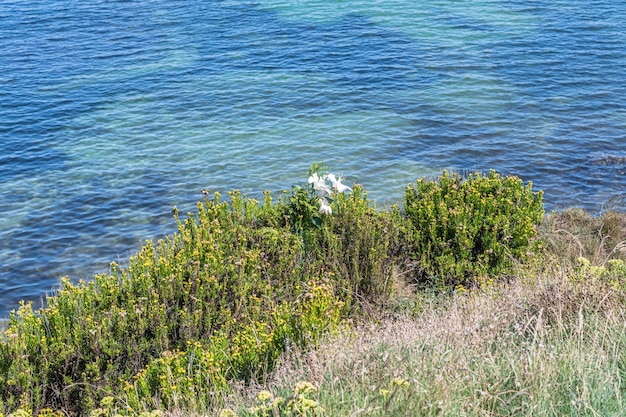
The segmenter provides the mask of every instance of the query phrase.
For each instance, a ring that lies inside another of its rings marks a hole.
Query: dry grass
[[[596,217],[581,209],[571,209],[561,212],[552,214],[546,217],[541,229],[540,234],[546,244],[546,249],[562,262],[567,261],[574,264],[578,257],[584,257],[590,260],[594,265],[602,265],[610,258],[626,259],[626,213],[609,210]]]
[[[277,395],[289,396],[292,388],[299,381],[309,381],[320,389],[314,399],[322,405],[329,416],[386,415],[510,416],[561,415],[620,415],[625,395],[626,340],[624,294],[600,281],[570,281],[567,271],[554,270],[530,283],[515,280],[505,286],[461,295],[443,296],[414,295],[419,313],[382,318],[378,323],[364,323],[354,330],[328,340],[315,350],[304,353],[292,351],[283,356],[282,363],[263,386],[241,391],[230,400],[230,406],[246,416],[245,407],[258,390],[269,390]]]

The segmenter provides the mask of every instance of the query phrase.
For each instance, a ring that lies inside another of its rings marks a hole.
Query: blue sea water
[[[203,187],[224,193],[236,188],[256,197],[266,188],[277,193],[305,180],[306,170],[313,161],[324,161],[333,172],[343,173],[349,183],[360,182],[379,205],[400,200],[404,187],[418,177],[438,173],[440,169],[498,171],[532,181],[536,189],[543,189],[548,210],[578,206],[597,212],[612,197],[626,192],[626,2],[619,0],[428,1],[416,0],[188,0],[114,1],[0,0],[0,316],[5,315],[22,299],[38,301],[67,274],[73,281],[106,271],[109,261],[124,262],[144,241],[175,231],[170,209],[192,210]]]

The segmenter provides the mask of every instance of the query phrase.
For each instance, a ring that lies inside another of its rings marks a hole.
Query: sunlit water
[[[174,204],[184,212],[193,209],[203,187],[224,193],[235,188],[257,197],[265,188],[277,192],[302,181],[312,161],[324,161],[333,172],[344,173],[348,183],[360,182],[379,205],[400,200],[405,186],[415,178],[447,170],[495,170],[533,181],[535,188],[544,190],[547,209],[581,206],[597,212],[614,195],[623,195],[626,165],[626,4],[621,0],[462,1],[374,0],[274,1],[206,0],[121,2],[92,0],[79,2],[3,0],[0,6],[0,316],[17,307],[19,299],[38,300],[67,275],[75,280],[106,271],[110,260],[123,262],[147,240],[175,231],[170,212]]]

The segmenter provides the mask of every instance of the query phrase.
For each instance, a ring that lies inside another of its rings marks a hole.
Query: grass
[[[541,234],[549,252],[563,263],[575,264],[580,256],[590,260],[594,265],[603,265],[610,258],[626,259],[626,244],[624,240],[626,233],[626,216],[618,211],[608,210],[598,215],[593,215],[581,209],[577,208],[551,214],[542,224]]]
[[[572,291],[565,282],[546,282],[539,286],[529,286],[518,283],[496,294],[492,291],[444,300],[430,300],[418,315],[384,320],[376,324],[364,325],[353,334],[332,340],[316,351],[286,357],[265,389],[282,394],[300,380],[310,381],[320,389],[315,398],[329,415],[450,415],[484,416],[497,415],[618,415],[623,408],[626,335],[624,331],[624,312],[621,306],[606,306],[600,312],[578,300],[567,306],[535,299],[534,290]],[[572,317],[567,316],[566,310],[576,311]]]
[[[538,276],[532,283],[516,279],[506,285],[460,295],[416,295],[410,311],[398,312],[371,322],[364,323],[339,337],[331,338],[314,350],[305,352],[291,352],[284,355],[279,366],[265,383],[250,392],[250,388],[231,398],[229,407],[243,416],[256,415],[249,412],[255,401],[250,397],[255,391],[266,390],[286,398],[299,381],[308,381],[318,389],[312,397],[329,416],[436,416],[531,416],[548,415],[571,416],[622,416],[626,399],[626,314],[624,294],[603,282],[573,281],[567,271],[555,269]],[[286,410],[279,415],[292,415]]]

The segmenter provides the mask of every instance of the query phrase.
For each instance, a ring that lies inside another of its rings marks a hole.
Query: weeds
[[[562,212],[549,214],[542,227],[542,235],[546,248],[554,257],[571,266],[576,265],[581,257],[588,259],[593,265],[603,265],[612,258],[626,260],[626,215],[615,211],[606,211],[596,217],[580,209],[570,209]]]

